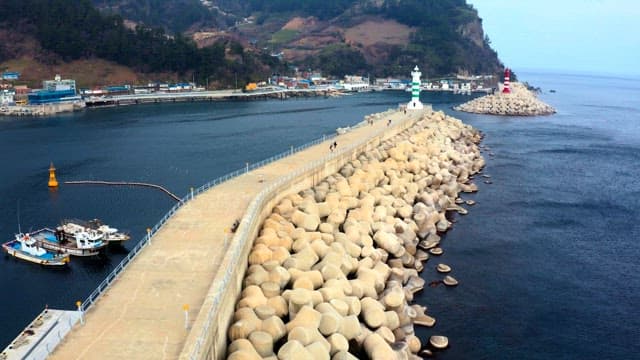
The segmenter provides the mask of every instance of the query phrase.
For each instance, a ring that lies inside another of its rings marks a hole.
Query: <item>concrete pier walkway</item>
[[[50,309],[45,309],[14,339],[0,355],[0,359],[7,360],[20,360],[24,359],[37,360],[43,360],[47,358],[51,349],[55,348],[64,337],[80,319],[80,312]]]
[[[326,156],[330,152],[329,146],[335,139],[338,153],[345,145],[370,137],[386,128],[388,118],[393,123],[409,116],[420,116],[418,112],[403,115],[401,110],[372,123],[355,128],[336,138],[319,144],[225,182],[201,194],[178,210],[174,216],[168,221],[100,299],[85,314],[85,325],[77,324],[52,353],[49,359],[178,359],[189,337],[189,329],[197,317],[220,266],[227,247],[233,240],[229,230],[235,220],[243,216],[249,203],[261,190],[280,177]],[[219,328],[220,333],[228,330]]]

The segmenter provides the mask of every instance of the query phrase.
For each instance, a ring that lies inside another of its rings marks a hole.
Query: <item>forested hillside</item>
[[[171,33],[181,33],[189,30],[194,27],[198,28],[225,27],[226,25],[224,16],[214,9],[209,9],[199,0],[176,0],[172,1],[162,0],[92,0],[96,7],[106,14],[119,14],[124,18],[128,19],[137,23],[145,24],[164,28]]]
[[[475,9],[462,0],[213,0],[209,1],[191,0],[94,0],[101,8],[119,12],[124,16],[135,21],[151,21],[153,25],[162,26],[172,33],[189,29],[189,34],[196,34],[200,31],[219,35],[224,32],[274,53],[283,52],[285,60],[303,67],[318,67],[337,76],[349,72],[340,70],[356,68],[360,73],[368,72],[379,76],[403,74],[415,64],[421,64],[428,75],[441,75],[457,73],[493,73],[503,68],[482,29],[482,23]],[[380,30],[369,27],[364,39],[354,38],[352,29],[363,23],[383,24]],[[384,36],[394,36],[394,30],[410,33],[406,39],[387,41]],[[180,14],[182,25],[175,27],[170,14]],[[383,27],[389,20],[405,28]],[[291,26],[290,22],[302,18],[302,27]]]
[[[22,0],[0,2],[0,28],[34,37],[47,53],[39,57],[46,62],[99,58],[129,67],[137,72],[150,73],[169,72],[204,83],[213,78],[228,84],[239,74],[241,82],[262,78],[272,72],[285,72],[293,67],[319,69],[328,75],[367,74],[374,76],[405,76],[417,64],[427,76],[463,73],[497,73],[503,67],[482,30],[482,22],[475,9],[462,0],[176,0]],[[0,62],[17,57],[19,51],[15,45],[5,41],[0,43]]]
[[[43,48],[65,61],[87,58],[100,58],[130,67],[140,72],[172,72],[183,75],[189,79],[195,78],[204,84],[210,77],[233,79],[235,74],[242,74],[247,77],[258,73],[262,76],[269,73],[271,67],[277,67],[277,59],[254,52],[245,52],[243,47],[236,43],[220,42],[208,47],[200,48],[189,38],[179,34],[169,36],[162,28],[152,28],[140,25],[131,30],[125,26],[123,18],[118,15],[106,15],[95,9],[90,0],[23,0],[12,2],[3,2],[0,11],[1,27],[34,36]],[[11,44],[4,42],[0,44],[0,62],[17,55],[13,51]],[[55,61],[57,57],[52,57],[50,61]]]

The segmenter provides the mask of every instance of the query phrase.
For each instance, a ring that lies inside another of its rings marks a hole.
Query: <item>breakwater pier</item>
[[[453,225],[446,216],[447,210],[467,214],[460,192],[476,192],[477,186],[469,180],[485,166],[478,145],[482,137],[475,129],[441,113],[429,113],[397,135],[370,148],[312,187],[291,195],[278,202],[264,223],[248,257],[249,266],[240,298],[237,302],[233,325],[229,329],[229,359],[255,359],[276,357],[281,360],[306,358],[327,359],[420,359],[448,346],[448,337],[433,334],[429,339],[430,347],[423,348],[423,340],[416,336],[415,326],[433,327],[436,321],[421,304],[412,304],[415,295],[424,288],[426,282],[419,274],[432,254],[435,258],[443,254],[439,239]],[[437,265],[440,280],[430,282],[429,286],[456,286],[459,282],[449,274],[451,266],[441,263]]]
[[[218,338],[224,339],[242,280],[242,273],[235,273],[246,266],[246,255],[250,248],[245,243],[258,228],[262,211],[269,212],[279,198],[306,188],[339,169],[342,165],[367,149],[370,143],[383,140],[402,130],[421,115],[417,112],[405,115],[396,111],[381,116],[379,121],[354,128],[340,136],[293,153],[282,154],[280,160],[244,173],[232,174],[232,178],[209,189],[211,183],[196,191],[197,196],[172,210],[159,226],[152,228],[151,237],[131,252],[139,254],[116,268],[126,270],[109,276],[83,304],[85,324],[76,326],[50,356],[54,359],[75,359],[88,357],[123,358],[190,358],[197,347],[198,358],[219,356],[225,351],[220,346],[214,347],[211,342],[219,344]],[[235,234],[228,232],[232,224],[238,218],[243,219]],[[330,153],[329,146],[334,140],[337,144],[336,150]],[[208,343],[198,341],[206,330]],[[393,120],[389,127],[387,119]]]
[[[88,107],[122,106],[139,104],[212,101],[234,101],[268,99],[283,99],[300,97],[323,96],[339,96],[341,92],[333,88],[289,89],[271,87],[245,92],[238,90],[226,90],[186,92],[135,94],[103,96],[90,96],[78,101],[35,105],[5,106],[0,107],[0,115],[9,116],[49,116],[61,113],[78,111]]]
[[[274,98],[285,99],[291,97],[320,96],[332,96],[339,93],[337,90],[329,88],[297,89],[265,88],[246,92],[242,92],[238,90],[228,90],[187,92],[159,93],[119,95],[95,97],[89,97],[84,100],[87,107],[104,106],[111,106],[141,104],[150,103],[173,102],[213,101],[236,100],[252,100],[264,98]]]
[[[0,116],[49,116],[61,113],[77,111],[85,108],[86,106],[84,101],[78,100],[79,101],[46,104],[30,105],[6,106],[0,107]]]
[[[534,93],[529,90],[522,83],[511,83],[511,89],[509,93],[499,93],[490,95],[486,95],[457,106],[453,109],[460,111],[481,114],[509,116],[527,116],[550,115],[556,112],[554,108],[544,103],[537,98]]]

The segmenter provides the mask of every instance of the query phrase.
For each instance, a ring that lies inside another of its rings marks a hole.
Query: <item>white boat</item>
[[[118,228],[113,228],[103,224],[98,227],[97,231],[104,234],[104,240],[108,242],[116,242],[129,240],[130,236],[127,234],[122,232],[118,232]]]
[[[62,228],[65,233],[75,237],[75,233],[84,231],[92,237],[100,237],[101,240],[107,243],[112,243],[126,241],[130,239],[130,237],[127,233],[119,232],[117,228],[110,227],[98,219],[94,219],[89,221],[75,220],[64,220],[63,223]]]
[[[29,234],[20,233],[15,235],[15,239],[5,243],[2,246],[3,250],[7,252],[10,255],[20,259],[39,264],[50,266],[61,266],[69,263],[69,254],[59,254],[53,251],[46,250]]]
[[[102,237],[98,237],[83,231],[76,232],[74,237],[68,236],[62,229],[62,227],[58,227],[55,231],[47,228],[31,233],[31,237],[35,238],[41,246],[47,249],[68,254],[75,256],[91,256],[99,254],[101,250],[107,246],[107,242],[102,240]]]
[[[80,239],[88,242],[101,240],[105,236],[95,229],[90,228],[82,225],[70,222],[66,222],[59,227],[66,235],[67,235],[75,239]]]

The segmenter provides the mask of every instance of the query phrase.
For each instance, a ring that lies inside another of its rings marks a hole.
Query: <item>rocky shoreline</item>
[[[445,217],[446,211],[466,212],[458,193],[478,191],[470,180],[485,164],[479,149],[480,133],[462,122],[438,112],[425,114],[415,125],[347,164],[337,173],[324,179],[314,187],[283,199],[266,220],[248,258],[249,265],[228,335],[228,359],[356,359],[364,357],[371,359],[418,359],[421,351],[429,352],[415,334],[413,326],[434,326],[436,319],[426,314],[426,307],[411,303],[415,294],[424,288],[425,282],[419,275],[430,255],[442,253],[439,236],[453,224]],[[448,340],[443,335],[430,338],[431,349],[447,348]],[[448,274],[443,281],[448,287],[457,285],[457,280]],[[452,269],[441,263],[437,269],[444,275]]]
[[[522,83],[511,83],[511,93],[507,94],[499,93],[485,96],[477,98],[463,104],[454,107],[455,110],[473,113],[495,115],[518,116],[527,116],[548,115],[553,114],[557,111],[552,107],[542,102],[530,91]]]

